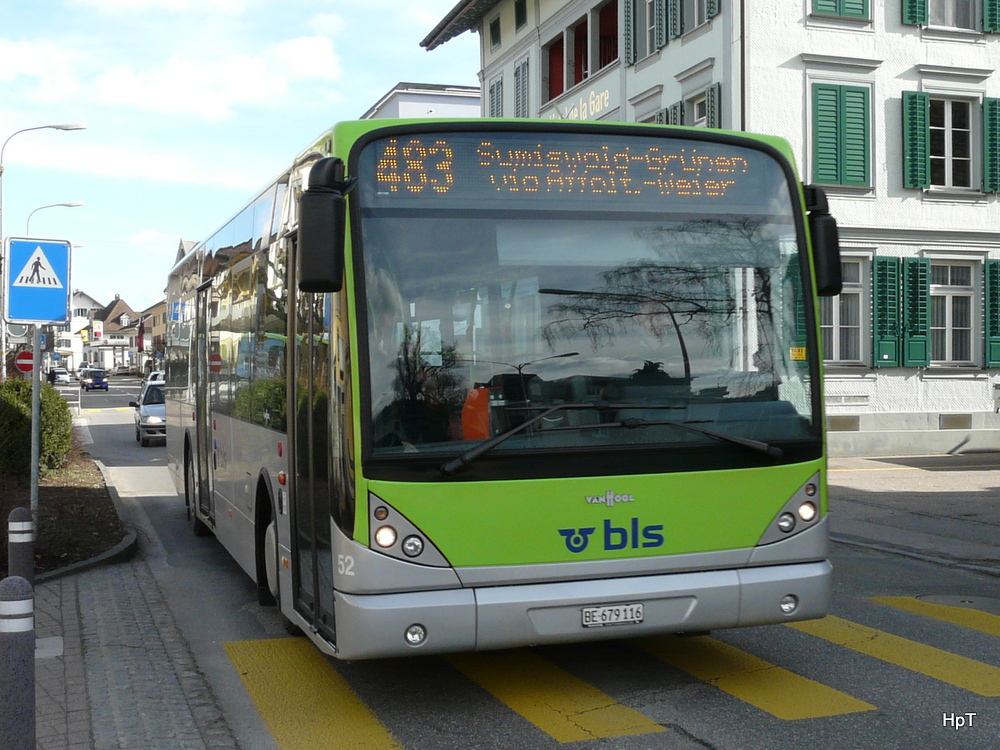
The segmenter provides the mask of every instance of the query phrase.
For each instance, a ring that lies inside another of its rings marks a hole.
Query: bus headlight
[[[795,518],[792,514],[787,512],[781,514],[777,520],[777,526],[782,532],[789,533],[794,529],[796,523]]]
[[[375,540],[378,545],[383,548],[388,548],[394,545],[397,538],[397,534],[394,528],[390,526],[381,526],[375,533]]]
[[[817,508],[815,504],[811,502],[803,502],[798,509],[798,514],[802,521],[808,523],[815,519],[817,514]]]
[[[403,553],[407,556],[412,558],[418,556],[423,552],[424,546],[423,540],[419,537],[415,535],[410,535],[404,539],[401,546]]]

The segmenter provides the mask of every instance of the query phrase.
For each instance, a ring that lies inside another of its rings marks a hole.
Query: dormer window
[[[131,317],[127,314],[123,314],[120,318],[120,325],[123,327],[128,327],[131,322]]]

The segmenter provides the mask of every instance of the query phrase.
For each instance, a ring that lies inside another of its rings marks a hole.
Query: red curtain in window
[[[548,78],[549,98],[550,100],[562,94],[564,90],[564,44],[562,38],[551,44],[548,49]]]
[[[583,81],[587,74],[587,58],[588,54],[587,41],[587,24],[584,22],[577,25],[574,30],[574,60],[573,83],[578,84]]]
[[[599,14],[599,37],[600,41],[599,50],[599,68],[603,68],[618,59],[618,25],[617,2],[611,2],[602,7]]]

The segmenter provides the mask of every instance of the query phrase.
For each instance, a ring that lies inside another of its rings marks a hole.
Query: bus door
[[[291,426],[293,452],[291,457],[294,467],[294,484],[292,496],[293,554],[293,571],[296,609],[328,640],[335,644],[331,527],[330,404],[331,366],[329,303],[328,294],[298,294],[294,326]]]
[[[213,474],[214,450],[211,417],[210,391],[212,378],[210,363],[211,346],[210,331],[212,283],[208,282],[197,289],[196,306],[196,339],[197,343],[195,389],[195,428],[198,486],[197,500],[201,514],[214,524],[214,478]]]

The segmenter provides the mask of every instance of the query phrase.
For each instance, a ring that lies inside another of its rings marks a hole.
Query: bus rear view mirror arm
[[[346,178],[342,159],[330,157],[316,161],[310,172],[310,185],[299,198],[299,218],[297,244],[298,287],[300,291],[317,293],[338,292],[342,289],[344,267],[347,195],[356,184],[356,178]]]
[[[813,254],[817,292],[818,296],[835,296],[840,294],[842,286],[839,241],[836,219],[830,214],[827,198],[822,188],[814,185],[805,185],[804,189],[808,213],[808,224]]]

